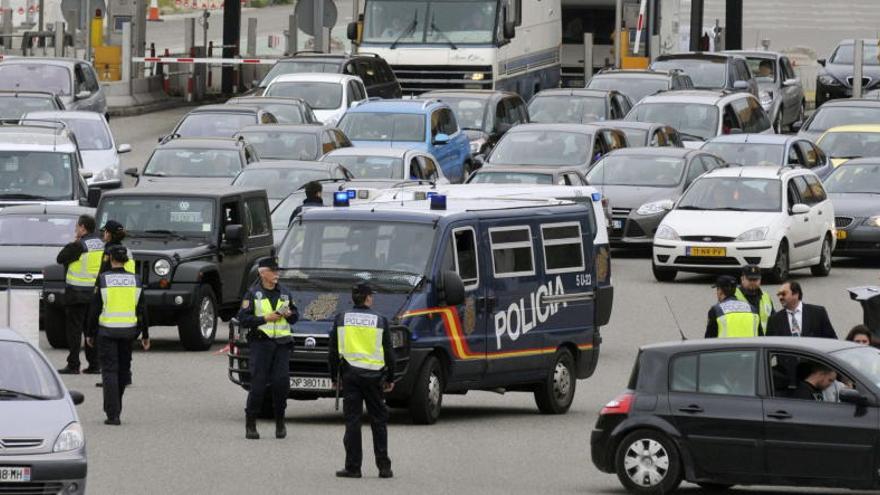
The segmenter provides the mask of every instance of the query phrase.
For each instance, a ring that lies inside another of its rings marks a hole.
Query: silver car
[[[75,407],[84,400],[82,393],[68,390],[43,353],[12,330],[0,328],[0,493],[63,493],[67,495],[83,494],[86,490],[87,458],[84,434]]]
[[[0,90],[26,90],[51,92],[60,97],[66,110],[81,110],[97,112],[108,118],[106,96],[98,81],[97,73],[91,63],[80,59],[66,58],[21,57],[4,59],[0,64]]]
[[[805,108],[805,98],[801,80],[795,75],[793,67],[788,57],[780,53],[760,51],[726,51],[745,58],[753,77],[758,83],[760,103],[771,119],[772,125],[776,133],[781,133],[785,130],[791,130],[794,124],[803,121]]]

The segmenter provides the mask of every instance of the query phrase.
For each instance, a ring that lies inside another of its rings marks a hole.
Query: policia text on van
[[[611,309],[610,263],[607,244],[596,245],[597,224],[591,205],[552,201],[492,200],[461,200],[437,196],[426,200],[366,204],[344,208],[310,209],[297,218],[278,251],[283,281],[298,288],[296,305],[301,309],[301,318],[294,327],[294,350],[290,360],[291,398],[304,399],[333,396],[327,361],[328,336],[335,313],[349,309],[347,292],[353,283],[368,281],[378,294],[376,311],[389,316],[397,363],[394,371],[397,383],[387,402],[394,407],[408,407],[415,422],[432,423],[439,417],[443,394],[498,389],[533,392],[542,413],[565,413],[573,401],[576,379],[590,377],[596,367],[601,339],[598,330],[608,319]],[[231,381],[248,388],[247,344],[234,322],[230,331],[229,374]]]

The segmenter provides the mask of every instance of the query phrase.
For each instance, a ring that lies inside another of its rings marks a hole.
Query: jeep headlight
[[[880,228],[880,215],[876,215],[878,216],[873,216],[869,218],[868,219],[865,223],[865,225],[872,227]]]
[[[761,106],[767,111],[773,102],[773,91],[761,91],[759,95],[760,99]]]
[[[734,241],[738,242],[761,241],[765,239],[769,229],[768,227],[761,227],[757,228],[751,229],[739,235]]]
[[[165,259],[160,259],[155,262],[153,266],[153,270],[155,274],[161,277],[167,276],[171,270],[171,265],[169,261]]]
[[[661,213],[669,210],[672,206],[672,201],[667,199],[662,200],[645,203],[638,208],[636,213],[639,215],[652,215]]]
[[[401,330],[391,332],[392,347],[397,348],[404,347],[406,343],[406,339],[405,332]]]
[[[841,85],[839,81],[829,74],[820,74],[818,77],[818,81],[822,84],[828,86],[837,86]]]
[[[67,426],[61,433],[56,440],[53,448],[53,452],[64,452],[78,449],[84,446],[84,436],[82,428],[80,424],[75,422]]]
[[[679,234],[672,228],[667,225],[661,224],[658,228],[654,236],[655,239],[674,240],[680,240]]]

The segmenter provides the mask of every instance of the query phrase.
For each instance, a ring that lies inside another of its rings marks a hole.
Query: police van
[[[601,340],[599,329],[609,321],[613,297],[609,252],[595,244],[596,235],[604,225],[590,204],[551,200],[459,199],[433,194],[423,199],[308,209],[298,216],[278,250],[282,282],[292,288],[301,318],[294,327],[294,349],[290,362],[291,398],[310,399],[333,396],[327,362],[328,335],[336,313],[351,309],[350,288],[361,280],[370,283],[376,293],[374,309],[390,319],[393,343],[398,357],[396,386],[386,401],[393,407],[407,407],[415,423],[430,424],[439,418],[443,394],[463,394],[470,390],[497,390],[533,392],[540,411],[550,414],[565,413],[573,402],[577,379],[589,378],[596,368]],[[247,389],[247,344],[240,327],[230,326],[229,378]],[[348,194],[341,190],[336,205],[344,205]]]

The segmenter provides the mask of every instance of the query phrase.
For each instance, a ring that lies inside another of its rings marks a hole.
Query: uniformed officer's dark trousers
[[[97,342],[98,350],[102,365],[103,399],[104,410],[108,418],[119,418],[122,407],[122,398],[127,384],[131,383],[131,370],[133,331],[122,330],[118,335],[101,334]]]
[[[68,367],[72,369],[79,369],[81,365],[80,356],[80,351],[83,346],[83,341],[85,322],[89,309],[89,304],[69,304],[65,306],[65,317],[66,319],[65,328],[69,352],[67,359]],[[89,367],[94,368],[100,367],[97,348],[86,345],[84,350],[87,362]]]
[[[284,417],[289,389],[289,363],[292,343],[279,344],[268,338],[263,339],[249,339],[249,346],[250,352],[248,365],[251,372],[250,388],[246,405],[246,416],[257,416],[260,412],[268,389],[272,395],[273,412],[276,419]]]
[[[343,409],[346,426],[345,434],[343,440],[346,453],[345,468],[349,471],[360,471],[362,464],[362,450],[361,421],[363,413],[364,402],[371,421],[374,453],[378,469],[390,468],[391,461],[388,455],[387,440],[387,423],[389,416],[388,410],[384,402],[381,378],[368,378],[351,371],[345,371],[342,376],[343,392]]]

